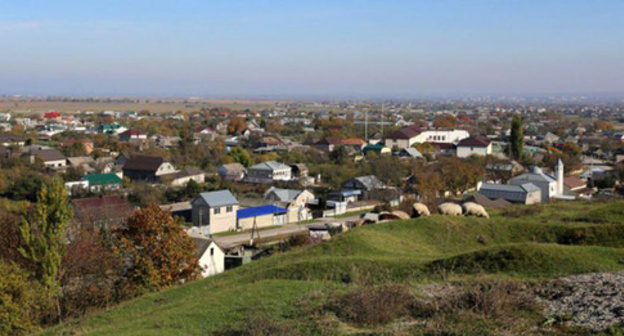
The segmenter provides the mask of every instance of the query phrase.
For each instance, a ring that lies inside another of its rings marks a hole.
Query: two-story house
[[[192,210],[192,219],[193,225],[202,227],[207,226],[209,234],[231,231],[236,229],[237,221],[237,211],[239,207],[239,203],[235,196],[228,190],[218,190],[220,191],[206,192],[202,193],[191,202]]]
[[[144,181],[155,182],[159,181],[160,177],[164,175],[175,173],[176,171],[173,165],[169,162],[165,161],[162,157],[138,155],[128,158],[122,168],[124,176],[136,181]]]

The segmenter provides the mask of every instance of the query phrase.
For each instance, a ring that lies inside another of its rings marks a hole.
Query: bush
[[[297,247],[305,246],[313,244],[313,242],[309,234],[305,233],[304,234],[300,234],[292,236],[291,236],[279,245],[279,250],[283,252],[291,249]]]
[[[244,319],[239,323],[218,332],[214,335],[221,336],[254,336],[277,335],[289,335],[296,336],[301,334],[294,329],[289,325],[283,322],[278,322],[266,316],[260,316],[249,313],[248,317]]]
[[[542,207],[535,205],[528,206],[514,206],[508,207],[503,210],[503,215],[509,217],[517,218],[521,217],[539,215],[542,211]]]
[[[43,294],[45,291],[38,282],[28,280],[28,274],[17,266],[0,262],[0,299],[0,335],[19,335],[32,333],[38,329],[38,323],[42,315],[42,309],[48,307],[49,300]]]
[[[410,307],[414,301],[413,296],[406,287],[399,285],[385,285],[378,287],[359,287],[346,293],[331,301],[324,309],[334,312],[341,320],[362,325],[380,325],[385,324],[397,318],[409,315]]]

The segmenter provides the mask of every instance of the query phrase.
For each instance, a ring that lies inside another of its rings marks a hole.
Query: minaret
[[[563,195],[564,191],[564,165],[560,158],[559,157],[556,168],[557,189],[556,195]]]

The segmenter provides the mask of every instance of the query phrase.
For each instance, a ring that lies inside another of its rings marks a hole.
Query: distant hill
[[[159,293],[146,295],[105,312],[88,315],[83,319],[49,330],[44,334],[143,335],[370,335],[479,335],[518,334],[539,335],[592,334],[596,331],[581,330],[566,323],[572,317],[545,315],[534,294],[550,287],[551,279],[574,274],[624,270],[624,202],[596,203],[573,202],[531,206],[520,206],[492,213],[492,219],[438,216],[386,223],[356,228],[319,245],[301,248],[261,260],[217,276]]]

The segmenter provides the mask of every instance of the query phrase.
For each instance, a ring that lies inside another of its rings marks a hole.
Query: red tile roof
[[[486,147],[490,144],[490,140],[488,138],[484,137],[476,136],[478,137],[472,137],[465,139],[461,140],[458,144],[458,146],[471,147]]]
[[[410,139],[415,137],[419,135],[420,133],[420,129],[415,126],[409,126],[396,131],[390,134],[385,138],[392,139]]]

